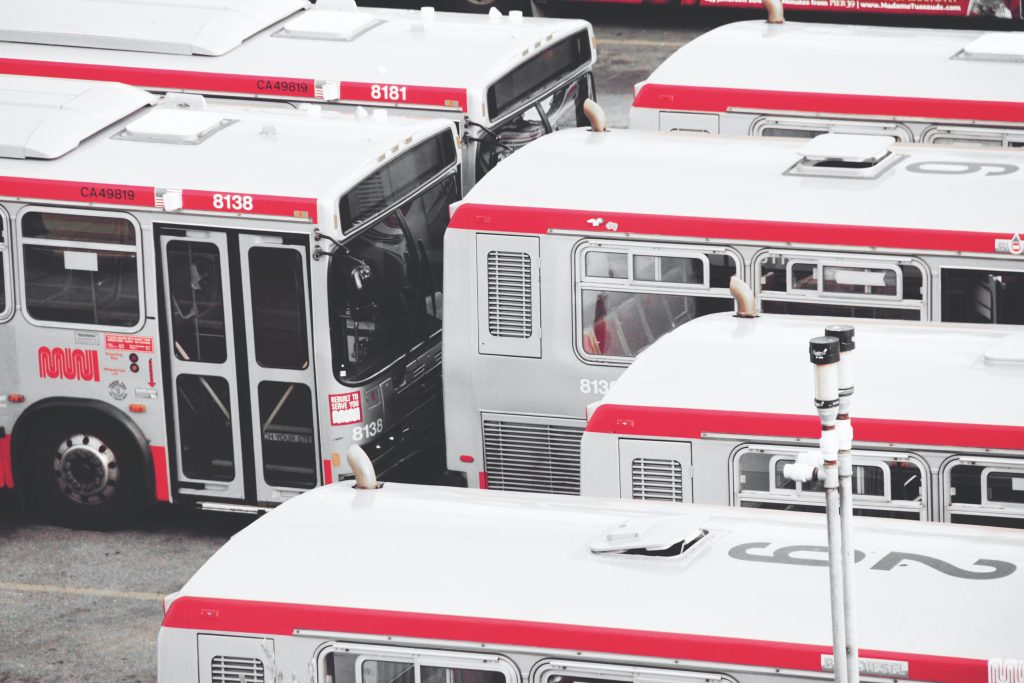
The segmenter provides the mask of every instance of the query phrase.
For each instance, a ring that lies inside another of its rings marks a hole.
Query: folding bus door
[[[249,398],[253,420],[251,427],[255,465],[256,498],[260,503],[277,502],[318,484],[319,451],[316,426],[315,387],[308,274],[308,254],[304,243],[288,244],[283,237],[241,234],[239,246],[244,307]]]

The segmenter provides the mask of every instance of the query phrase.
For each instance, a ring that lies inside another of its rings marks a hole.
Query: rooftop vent
[[[224,118],[216,112],[175,109],[157,109],[146,115],[131,122],[115,137],[119,139],[137,141],[179,144],[199,144],[218,131],[231,124],[234,120]]]
[[[987,364],[1024,364],[1024,334],[1011,334],[995,343],[986,351],[984,356]]]
[[[875,178],[890,167],[901,157],[890,152],[890,146],[896,142],[896,137],[880,135],[862,135],[838,133],[828,133],[817,136],[797,149],[802,159],[786,171],[787,175],[834,177]]]
[[[693,516],[681,515],[667,518],[657,518],[629,519],[611,529],[591,543],[590,550],[596,554],[616,554],[658,556],[679,556],[709,533],[702,527],[707,520],[705,516]]]
[[[308,39],[343,41],[351,41],[375,27],[385,22],[369,14],[355,11],[308,11],[304,12],[287,23],[274,35],[278,37]]]
[[[305,7],[305,0],[221,0],[205,3],[183,3],[178,0],[96,0],[86,3],[75,0],[33,0],[29,2],[0,2],[0,41],[126,50],[155,53],[218,56],[229,52],[250,37]]]
[[[955,57],[962,59],[986,61],[1024,62],[1024,34],[1012,32],[985,33],[968,44]]]

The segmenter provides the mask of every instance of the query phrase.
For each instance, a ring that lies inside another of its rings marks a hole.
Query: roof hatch
[[[130,122],[115,138],[126,140],[180,144],[198,144],[235,121],[224,118],[218,113],[185,109],[156,109],[143,116]]]
[[[828,133],[817,136],[797,149],[801,159],[785,173],[798,176],[876,178],[890,166],[899,157],[890,153],[890,146],[897,142],[895,137],[883,135],[870,135],[835,133]]]
[[[591,543],[590,550],[597,554],[620,554],[662,556],[678,556],[691,547],[709,533],[702,527],[707,520],[706,516],[681,515],[664,518],[648,518],[628,519],[601,535]]]
[[[142,90],[121,84],[12,76],[0,76],[0,149],[0,157],[17,158],[53,159],[62,156],[96,133],[156,101],[156,97]]]
[[[1024,62],[1024,34],[1013,32],[994,32],[984,34],[967,44],[956,57],[963,59],[985,61],[997,61]]]
[[[286,23],[275,35],[276,37],[341,41],[351,41],[375,27],[383,24],[384,20],[376,18],[366,13],[355,11],[340,11],[323,10],[319,11],[306,11]]]
[[[114,49],[158,53],[217,56],[229,52],[248,38],[307,6],[305,0],[194,0],[184,3],[179,0],[96,0],[86,3],[75,0],[33,0],[29,2],[0,2],[0,41]]]

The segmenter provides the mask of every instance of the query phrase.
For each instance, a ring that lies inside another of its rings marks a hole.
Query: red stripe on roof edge
[[[465,203],[457,207],[450,221],[450,228],[482,231],[544,234],[554,229],[592,232],[598,234],[640,234],[760,242],[790,242],[800,244],[854,246],[929,251],[959,251],[995,255],[995,239],[1011,239],[1013,234],[1005,233],[937,229],[806,223],[744,219],[715,218],[543,208]],[[602,218],[601,225],[595,226],[587,220]],[[615,225],[615,231],[607,228],[610,223]]]
[[[725,112],[731,109],[749,109],[759,111],[790,111],[832,114],[848,114],[999,122],[1024,123],[1024,103],[1017,102],[868,95],[818,93],[673,85],[649,83],[642,86],[633,103],[636,108],[676,111]]]
[[[0,74],[119,82],[149,90],[244,94],[281,99],[299,99],[323,101],[323,97],[316,97],[316,79],[272,76],[262,76],[118,66],[4,58],[0,58]],[[340,82],[340,100],[394,106],[408,104],[468,111],[468,92],[460,88],[380,83],[344,82]],[[402,89],[403,99],[388,98],[386,92],[376,99],[372,95],[373,86],[384,88],[391,86]]]
[[[818,416],[675,408],[602,404],[595,410],[586,427],[586,432],[683,438],[699,438],[705,433],[801,438],[817,438],[821,432]],[[911,421],[853,417],[855,441],[937,446],[1018,450],[1024,447],[1024,427],[962,423]]]
[[[486,618],[197,597],[189,596],[173,600],[163,622],[163,627],[203,631],[253,633],[290,636],[296,629],[468,642],[550,649],[583,651],[811,671],[821,671],[821,654],[831,654],[831,647],[747,639]],[[862,650],[861,657],[908,661],[910,678],[945,683],[988,683],[988,661],[954,657]]]

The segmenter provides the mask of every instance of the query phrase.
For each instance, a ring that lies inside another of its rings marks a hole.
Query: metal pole
[[[834,671],[836,683],[848,683],[849,670],[844,615],[844,608],[838,464],[838,441],[835,429],[839,405],[838,365],[839,361],[839,339],[827,336],[810,339],[810,360],[814,366],[815,404],[822,426],[820,449],[824,461],[823,470],[826,499],[831,613],[832,619]]]
[[[850,409],[854,390],[853,373],[854,327],[849,325],[826,326],[825,333],[838,339],[840,352],[838,369],[839,387],[839,406],[836,425],[838,445],[840,507],[840,528],[841,540],[844,610],[844,624],[846,635],[848,675],[848,683],[859,683],[859,659],[856,623],[854,568],[854,551],[852,536],[853,503],[852,498],[852,451],[853,431],[850,419]]]

